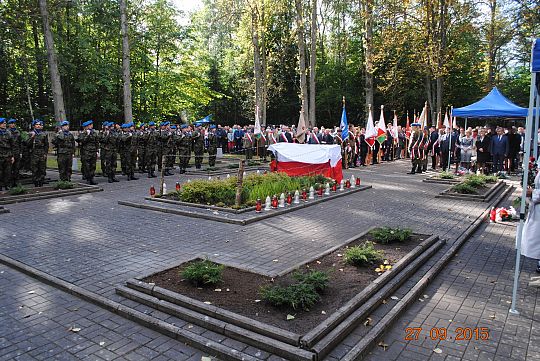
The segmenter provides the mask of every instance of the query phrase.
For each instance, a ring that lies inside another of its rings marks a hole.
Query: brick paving
[[[254,269],[261,273],[278,272],[311,258],[357,234],[368,227],[377,225],[408,226],[421,233],[436,233],[449,240],[449,246],[486,207],[485,203],[433,198],[436,194],[448,187],[444,185],[421,183],[422,176],[407,176],[408,162],[398,162],[345,173],[361,177],[363,183],[374,185],[372,189],[247,226],[238,226],[119,206],[117,200],[140,201],[152,184],[157,185],[157,181],[144,178],[134,182],[127,182],[121,177],[122,183],[109,184],[98,178],[105,192],[10,205],[11,213],[1,215],[3,223],[0,229],[0,252],[8,256],[84,288],[125,304],[130,304],[114,293],[114,288],[129,278],[156,271],[179,264],[195,256],[207,255],[219,262]],[[8,284],[2,284],[2,304],[25,301],[24,293],[4,292]],[[455,287],[440,281],[440,275],[430,287],[437,287],[430,292],[453,292]],[[60,303],[50,306],[60,311],[52,316],[51,321],[65,328],[64,315],[61,311],[64,306]],[[403,337],[401,323],[392,328],[400,334],[387,352],[392,352]],[[479,309],[476,305],[484,295],[471,295],[473,304],[462,302],[463,307]],[[185,181],[189,176],[166,177],[170,187],[178,180]],[[435,308],[436,295],[419,306]],[[460,299],[470,293],[456,292],[443,295]],[[131,323],[109,313],[122,327]],[[22,318],[17,321],[21,326],[32,327],[28,319]],[[14,284],[32,282],[29,277],[17,278]],[[522,298],[519,307],[530,307],[530,299]],[[463,282],[462,274],[454,274],[455,282]],[[510,290],[506,286],[498,292],[510,296]],[[12,342],[11,331],[1,342]],[[526,344],[535,335],[530,328],[529,339],[521,341]],[[153,359],[153,353],[149,352],[141,359]],[[514,228],[506,226],[509,239]],[[444,274],[455,272],[450,264]],[[0,318],[1,325],[8,314],[1,313]],[[462,254],[472,256],[476,250],[471,250]],[[492,257],[499,257],[501,252],[491,252]],[[401,360],[401,352],[418,352],[404,349],[398,353]],[[443,302],[452,304],[451,309],[458,307],[449,300]],[[189,353],[197,351],[182,345]],[[161,357],[175,358],[162,352]],[[512,262],[507,260],[508,266],[511,272]],[[152,351],[158,351],[156,347],[148,347]],[[24,341],[33,343],[28,336]]]

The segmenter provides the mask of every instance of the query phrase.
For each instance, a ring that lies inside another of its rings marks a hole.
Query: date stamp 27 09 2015
[[[453,328],[439,327],[433,327],[428,330],[429,336],[432,340],[463,340],[467,341],[474,340],[479,340],[484,341],[489,340],[490,335],[488,327],[477,327],[473,328],[469,327],[457,327]],[[404,341],[414,341],[419,339],[423,329],[422,327],[407,327],[405,330],[405,334]]]

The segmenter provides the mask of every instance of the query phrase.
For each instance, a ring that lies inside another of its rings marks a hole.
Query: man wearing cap
[[[14,139],[11,135],[6,129],[6,118],[0,118],[0,190],[1,192],[5,187],[6,191],[11,184],[11,167],[14,162],[13,150],[14,146]]]
[[[189,163],[191,155],[191,146],[192,142],[191,133],[189,126],[183,123],[180,128],[181,128],[181,132],[176,139],[176,146],[178,150],[179,158],[179,162],[180,174],[184,174]]]
[[[56,148],[57,154],[57,164],[59,173],[59,177],[61,181],[71,181],[73,158],[75,150],[75,139],[73,135],[69,130],[69,121],[62,121],[60,124],[61,128],[55,136],[52,141],[53,146]]]
[[[77,140],[81,150],[81,158],[83,178],[87,181],[88,184],[94,185],[98,184],[94,181],[97,158],[97,154],[99,147],[99,137],[93,128],[93,121],[90,120],[83,123],[83,131],[79,133]]]
[[[422,152],[421,146],[423,139],[423,133],[418,128],[422,125],[419,123],[411,123],[412,131],[410,142],[409,149],[412,165],[412,170],[408,174],[422,173],[422,156],[421,158]]]
[[[107,176],[109,184],[110,183],[119,181],[115,177],[117,155],[118,141],[119,143],[118,133],[114,129],[114,122],[103,122],[103,129],[100,138],[100,145],[102,150],[101,157],[104,161],[105,168],[103,170],[104,175]]]
[[[144,137],[145,147],[145,168],[148,174],[148,178],[152,178],[156,177],[155,172],[156,161],[157,161],[158,150],[160,147],[160,140],[159,133],[156,129],[156,124],[152,121],[147,124],[149,128]]]
[[[31,168],[34,184],[37,188],[43,186],[45,180],[46,170],[46,162],[49,145],[48,136],[43,130],[43,121],[39,120],[34,120],[32,124],[34,128],[29,134],[29,138],[26,140],[31,152]]]
[[[217,154],[218,140],[216,133],[216,125],[212,125],[209,127],[209,131],[207,136],[208,144],[209,163],[209,167],[215,167],[216,157]]]
[[[8,131],[14,139],[14,143],[13,152],[14,161],[11,167],[11,184],[13,187],[17,185],[18,182],[21,163],[22,143],[22,136],[20,132],[17,128],[15,119],[9,119],[7,122],[8,127]]]
[[[146,123],[141,123],[138,128],[137,132],[134,134],[137,139],[137,157],[138,155],[137,164],[139,173],[145,173],[146,171],[145,167],[146,163],[145,159],[146,147]]]
[[[193,148],[195,155],[195,163],[196,169],[201,169],[201,166],[203,158],[204,152],[204,136],[202,132],[201,127],[200,125],[197,125],[195,130],[192,134]]]
[[[127,176],[127,181],[135,180],[139,180],[134,175],[136,165],[137,151],[137,141],[134,137],[134,124],[132,122],[122,125],[125,131],[122,134],[120,140],[122,144],[122,149],[124,153],[123,157],[125,161],[125,172]]]

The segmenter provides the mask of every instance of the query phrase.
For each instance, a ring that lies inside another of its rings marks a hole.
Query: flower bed
[[[379,276],[390,270],[393,265],[428,237],[412,233],[406,241],[383,244],[378,242],[372,232],[285,275],[273,278],[249,272],[232,267],[224,267],[221,274],[222,282],[216,284],[196,286],[185,278],[185,270],[202,261],[195,260],[147,277],[143,281],[189,297],[283,329],[302,334],[317,326],[336,310],[364,289]],[[359,255],[356,247],[361,247],[372,242],[376,253],[371,250],[360,254],[373,256],[361,266],[357,266],[350,259]]]
[[[268,173],[266,174],[251,174],[244,177],[242,193],[242,203],[240,207],[235,206],[237,181],[237,177],[232,177],[223,179],[203,180],[194,180],[182,185],[180,190],[169,193],[162,198],[170,199],[190,203],[232,208],[244,208],[254,206],[259,198],[263,203],[267,196],[278,196],[282,193],[294,193],[297,189],[300,193],[303,190],[307,190],[312,186],[316,189],[324,187],[326,183],[332,185],[334,181],[325,177],[320,175],[297,177],[291,177],[282,173]]]
[[[454,198],[473,201],[489,201],[501,190],[506,186],[506,182],[499,180],[496,176],[474,175],[468,175],[463,181],[440,193],[437,197]]]

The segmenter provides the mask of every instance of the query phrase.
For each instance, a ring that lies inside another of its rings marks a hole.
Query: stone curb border
[[[235,175],[238,173],[238,168],[226,168],[224,169],[217,169],[214,171],[209,171],[199,170],[191,171],[187,168],[185,175],[200,176],[213,176],[224,175],[228,174]],[[270,172],[270,168],[266,169],[262,164],[258,166],[245,167],[243,171],[248,172],[260,170],[261,172],[265,170]]]
[[[488,202],[502,189],[506,188],[506,182],[499,180],[494,186],[489,189],[487,193],[483,195],[471,194],[461,194],[451,193],[452,186],[435,196],[437,198],[445,198],[458,199],[470,201],[477,201]]]
[[[317,359],[321,359],[325,355],[347,336],[350,330],[355,327],[385,298],[389,297],[393,291],[397,288],[428,259],[444,245],[445,241],[439,241],[439,236],[429,236],[395,264],[392,270],[382,275],[375,280],[362,292],[356,296],[339,309],[320,325],[303,336],[258,321],[212,305],[208,305],[200,301],[140,280],[139,278],[126,281],[127,287],[117,287],[117,293],[127,298],[225,335],[222,327],[211,322],[207,325],[208,317],[250,331],[241,340],[253,346],[290,359],[291,345],[298,355],[306,349],[315,354]],[[327,251],[315,258],[315,260],[366,235],[373,227],[349,239],[344,243]],[[260,343],[261,335],[269,339]],[[239,339],[237,334],[231,334],[232,338]],[[324,340],[312,348],[315,343],[321,339]],[[302,265],[312,261],[302,262]],[[170,304],[178,306],[173,308]],[[384,291],[379,292],[384,286]]]
[[[170,199],[164,198],[160,198],[144,197],[145,200],[158,202],[177,205],[182,206],[186,206],[196,208],[215,210],[222,212],[225,212],[235,214],[240,214],[255,210],[254,206],[241,209],[235,209],[222,207],[211,205],[206,205],[195,203],[185,202],[181,201],[177,201]]]
[[[419,260],[427,260],[433,253],[430,248],[439,240],[438,236],[432,235],[418,245],[395,264],[389,272],[385,272],[371,283],[362,291],[330,315],[329,317],[303,336],[300,341],[304,347],[312,347],[329,334],[354,312],[362,306],[369,302],[371,297],[389,283],[394,283],[401,284],[406,278],[420,267],[421,263]],[[443,246],[443,242],[439,242],[437,249]],[[402,282],[394,282],[399,279]],[[413,264],[415,266],[408,267]]]
[[[452,185],[459,184],[461,181],[457,179],[446,179],[438,178],[431,176],[422,180],[424,181],[422,182],[428,183],[443,184],[448,185]]]
[[[0,207],[0,214],[9,213],[11,212],[7,209],[1,206]]]
[[[488,218],[490,210],[489,206],[460,236],[442,257],[436,262],[407,294],[372,328],[341,360],[342,361],[352,361],[360,360],[366,356],[369,351],[376,343],[376,342],[395,321],[399,316],[420,294],[437,275],[441,270],[454,256],[460,248],[480,226],[484,220]],[[514,188],[512,185],[499,195],[491,205],[496,206],[511,193]]]
[[[198,218],[232,224],[240,225],[244,226],[258,221],[273,217],[311,206],[325,201],[330,200],[354,193],[373,188],[370,184],[369,186],[359,186],[342,192],[338,192],[332,195],[320,198],[304,203],[287,208],[274,210],[263,213],[259,216],[255,216],[243,219],[238,219],[223,217],[218,215],[201,213],[188,210],[176,209],[150,205],[146,204],[119,200],[117,204],[131,207],[150,210],[196,218]]]
[[[82,187],[64,190],[56,190],[35,194],[25,194],[10,196],[2,197],[0,200],[0,205],[25,202],[67,196],[89,193],[104,191],[101,187],[87,185],[80,183],[76,183]]]
[[[197,312],[174,303],[147,294],[134,291],[132,289],[120,286],[116,288],[116,293],[130,299],[186,321],[222,335],[271,353],[283,357],[288,360],[303,361],[310,361],[314,359],[315,355],[311,352],[289,344],[222,320],[218,318]]]
[[[54,287],[105,309],[160,333],[177,340],[219,357],[225,360],[233,360],[260,361],[252,356],[236,350],[207,338],[183,329],[121,304],[96,293],[89,291],[78,286],[48,274],[0,253],[0,263],[19,271]]]

